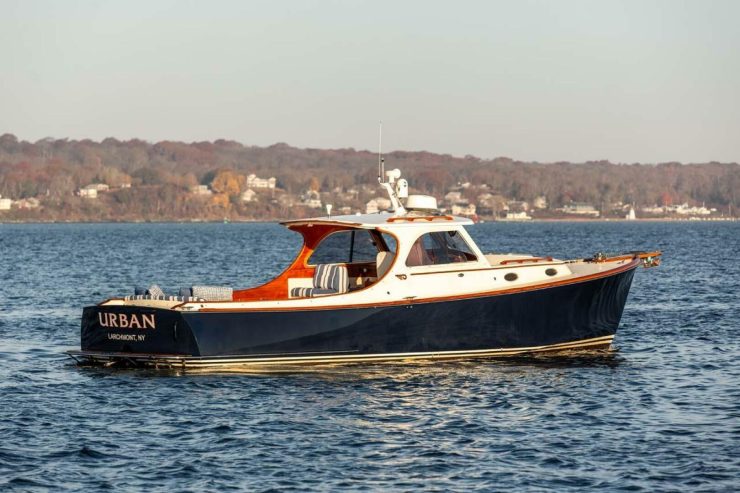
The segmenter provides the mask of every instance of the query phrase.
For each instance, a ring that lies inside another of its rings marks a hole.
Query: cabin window
[[[346,230],[333,233],[323,239],[309,259],[309,264],[314,265],[333,263],[362,263],[375,262],[378,251],[383,250],[395,251],[395,241],[389,236],[366,230]]]
[[[395,255],[397,247],[397,245],[396,241],[394,237],[384,233],[381,233],[382,238],[388,251],[392,254]]]
[[[406,266],[437,265],[473,261],[477,260],[470,247],[458,232],[459,231],[448,231],[428,233],[419,237],[413,245],[406,262]]]

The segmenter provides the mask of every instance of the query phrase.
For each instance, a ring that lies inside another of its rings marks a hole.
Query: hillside
[[[124,141],[109,138],[99,142],[88,140],[46,139],[31,143],[7,134],[0,136],[0,196],[13,206],[0,212],[0,221],[14,220],[99,221],[169,220],[266,219],[319,214],[315,206],[331,202],[336,210],[363,211],[376,190],[376,155],[370,151],[302,149],[279,143],[268,147],[246,146],[233,141],[183,143],[167,141],[151,143],[136,139]],[[620,204],[632,204],[639,207],[684,204],[718,209],[713,214],[734,214],[740,190],[740,166],[736,163],[706,163],[616,164],[605,161],[578,163],[547,163],[523,162],[504,157],[487,160],[471,156],[459,157],[422,152],[393,152],[386,155],[387,168],[400,167],[415,190],[442,198],[452,190],[458,190],[460,201],[478,203],[482,193],[491,199],[478,210],[496,214],[495,199],[532,203],[539,199],[548,205],[539,213],[545,215],[571,203],[589,203],[604,216],[621,213]],[[275,177],[274,188],[262,183],[248,180],[250,173],[259,178]],[[79,191],[91,184],[101,184],[93,197]]]

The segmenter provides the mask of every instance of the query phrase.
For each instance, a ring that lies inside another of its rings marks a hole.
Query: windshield
[[[418,238],[413,245],[406,262],[407,266],[437,265],[444,264],[473,261],[478,260],[467,243],[456,230],[449,231],[426,233]]]

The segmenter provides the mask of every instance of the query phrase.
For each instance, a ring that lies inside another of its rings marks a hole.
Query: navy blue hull
[[[84,308],[82,327],[82,352],[99,352],[194,356],[199,357],[236,356],[254,358],[349,355],[365,355],[485,350],[503,348],[511,349],[546,346],[615,335],[635,272],[633,268],[610,276],[577,283],[521,292],[448,301],[414,303],[373,307],[278,311],[183,312],[135,307],[96,306]],[[103,327],[107,313],[123,314],[129,322],[131,315],[142,312],[153,314],[156,319],[156,328],[139,328]]]

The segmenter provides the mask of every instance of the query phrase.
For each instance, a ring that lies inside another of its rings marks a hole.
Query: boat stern
[[[175,310],[142,306],[120,305],[98,305],[83,308],[81,325],[81,353],[100,353],[170,355],[182,355],[195,356],[199,355],[197,342],[180,312]]]

